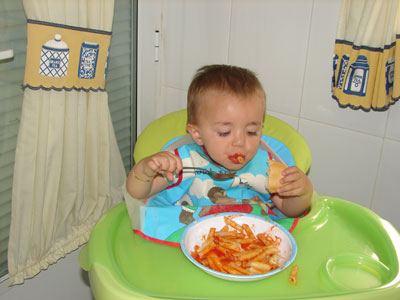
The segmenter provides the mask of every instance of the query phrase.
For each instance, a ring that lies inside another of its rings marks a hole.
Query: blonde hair
[[[193,78],[188,90],[187,103],[187,124],[197,124],[197,115],[201,98],[207,91],[214,90],[233,94],[239,96],[246,97],[258,94],[265,102],[266,96],[263,88],[255,73],[247,69],[235,66],[225,65],[208,65],[199,68]]]

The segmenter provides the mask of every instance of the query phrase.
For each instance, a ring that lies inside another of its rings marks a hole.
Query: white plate
[[[239,213],[219,213],[221,214],[210,215],[199,219],[187,226],[181,237],[180,245],[185,256],[195,265],[204,271],[216,277],[233,281],[253,281],[262,279],[278,273],[288,267],[295,259],[297,252],[297,245],[292,235],[278,223],[268,220],[262,217],[249,214]],[[206,267],[195,260],[190,254],[196,245],[200,245],[204,242],[211,227],[215,227],[218,232],[225,224],[223,216],[234,216],[234,221],[239,224],[248,224],[255,234],[266,232],[274,236],[277,236],[281,238],[281,242],[279,247],[280,253],[280,258],[279,263],[281,267],[264,274],[250,275],[234,275],[216,271]]]

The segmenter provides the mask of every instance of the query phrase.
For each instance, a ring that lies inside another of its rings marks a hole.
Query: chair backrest
[[[181,136],[187,133],[186,128],[187,114],[185,109],[170,113],[150,123],[142,132],[139,136],[135,145],[134,152],[134,160],[137,162],[145,157],[153,154],[161,150],[164,145],[175,137]],[[274,138],[280,141],[287,146],[292,154],[297,167],[307,173],[311,164],[311,155],[309,147],[305,140],[295,129],[285,122],[273,116],[267,115],[264,122],[263,134]]]

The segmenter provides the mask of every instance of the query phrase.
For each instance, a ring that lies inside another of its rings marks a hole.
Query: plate
[[[233,281],[253,281],[262,279],[276,274],[287,268],[294,260],[297,254],[297,244],[291,233],[279,224],[275,222],[259,216],[241,213],[221,213],[201,218],[188,225],[182,234],[180,242],[181,248],[185,256],[196,266],[209,274],[222,279]],[[225,224],[224,217],[229,215],[234,221],[240,225],[244,224],[248,224],[252,230],[254,234],[263,233],[267,233],[280,238],[281,242],[279,246],[280,254],[279,263],[280,267],[269,272],[255,275],[234,275],[216,271],[201,264],[190,255],[196,245],[201,245],[205,240],[211,227],[215,227],[218,232]]]

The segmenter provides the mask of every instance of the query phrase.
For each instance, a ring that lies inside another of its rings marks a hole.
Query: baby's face
[[[213,160],[219,164],[230,170],[237,170],[243,167],[247,162],[251,160],[256,153],[259,145],[262,130],[265,106],[262,96],[255,95],[244,98],[235,95],[213,91],[209,91],[204,96],[202,105],[198,112],[199,116],[197,125],[193,125],[193,132],[188,125],[189,131],[198,145],[204,145],[208,153]]]

